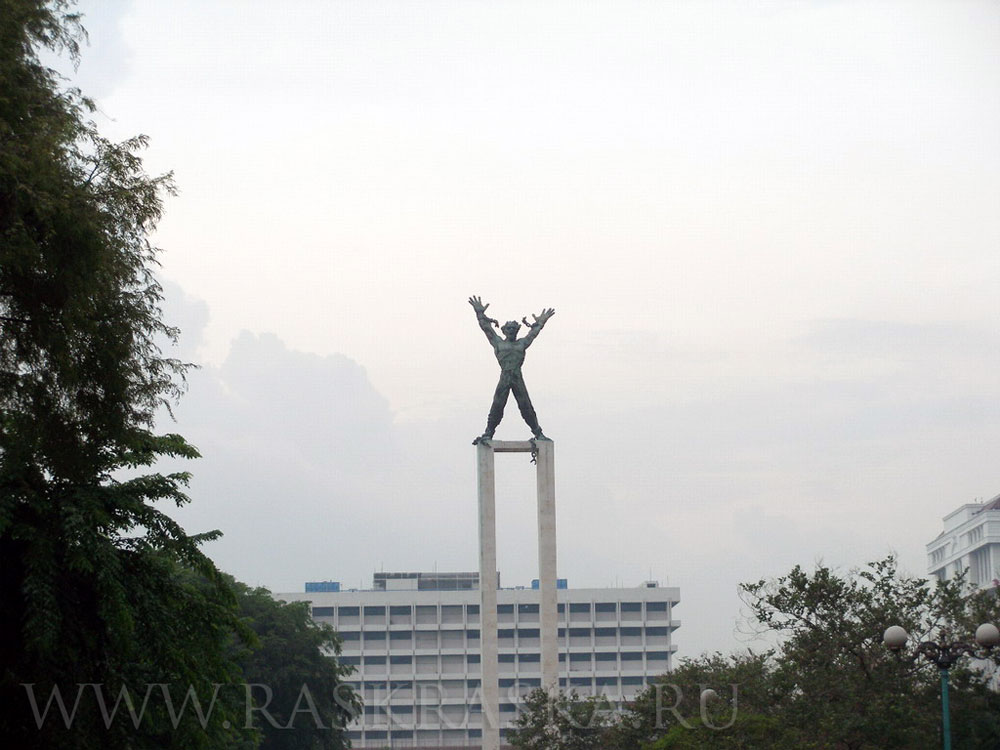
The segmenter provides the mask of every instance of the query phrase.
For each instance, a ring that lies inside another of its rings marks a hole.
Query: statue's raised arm
[[[548,319],[552,317],[555,313],[554,308],[543,309],[540,315],[532,315],[535,323],[528,323],[526,319],[522,319],[525,324],[529,329],[528,333],[523,337],[524,347],[529,346],[534,339],[538,335]]]
[[[476,296],[469,297],[469,302],[475,311],[479,325],[482,330],[491,344],[495,346],[500,339],[499,335],[493,330],[493,326],[497,326],[500,324],[495,320],[490,318],[485,315],[485,310],[489,307],[489,303],[483,304],[480,297]]]

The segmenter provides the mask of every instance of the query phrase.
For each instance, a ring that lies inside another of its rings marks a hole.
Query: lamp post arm
[[[950,669],[963,654],[977,656],[977,648],[965,643],[944,641],[940,643],[927,641],[917,645],[914,652],[914,658],[922,656],[944,670]]]

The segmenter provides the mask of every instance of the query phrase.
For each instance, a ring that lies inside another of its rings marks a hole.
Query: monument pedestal
[[[535,453],[536,466],[541,666],[541,684],[549,693],[558,690],[558,643],[554,469],[554,444],[551,440],[521,441],[488,440],[477,443],[477,482],[478,486],[480,555],[481,690],[483,723],[482,736],[482,750],[497,750],[499,746],[499,702],[497,640],[497,579],[495,489],[495,453]]]

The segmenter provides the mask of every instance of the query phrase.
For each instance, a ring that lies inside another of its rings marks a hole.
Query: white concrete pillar
[[[540,439],[536,444],[537,450],[536,463],[538,544],[540,604],[540,635],[542,686],[551,693],[558,691],[558,647],[556,531],[554,473],[554,442]]]
[[[480,629],[481,675],[480,690],[482,710],[482,750],[499,750],[499,696],[498,677],[496,524],[495,503],[495,465],[493,448],[485,441],[477,445],[477,459],[480,559],[479,577],[480,593]]]
[[[538,536],[540,636],[542,687],[551,692],[558,690],[558,636],[555,497],[554,480],[554,443],[548,440],[530,441],[482,441],[477,446],[480,540],[481,699],[483,715],[482,750],[497,750],[499,746],[499,709],[497,617],[497,577],[495,499],[495,453],[536,453],[537,520]]]

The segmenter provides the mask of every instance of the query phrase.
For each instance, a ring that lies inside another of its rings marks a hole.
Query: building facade
[[[969,586],[980,589],[991,588],[1000,585],[1000,494],[985,503],[972,503],[963,505],[943,518],[944,529],[927,547],[929,576],[941,580],[951,579],[967,570]]]
[[[483,723],[480,699],[480,610],[477,573],[377,573],[372,590],[315,591],[275,595],[279,600],[311,602],[313,618],[337,628],[343,641],[342,661],[357,670],[350,681],[364,700],[364,713],[347,733],[356,748],[478,747]],[[602,695],[617,704],[629,699],[671,668],[674,651],[673,633],[681,624],[672,617],[679,600],[679,590],[649,582],[637,588],[602,588],[570,589],[562,581],[558,593],[559,687],[583,696]],[[538,588],[501,588],[497,593],[501,737],[516,718],[521,698],[541,684]]]

